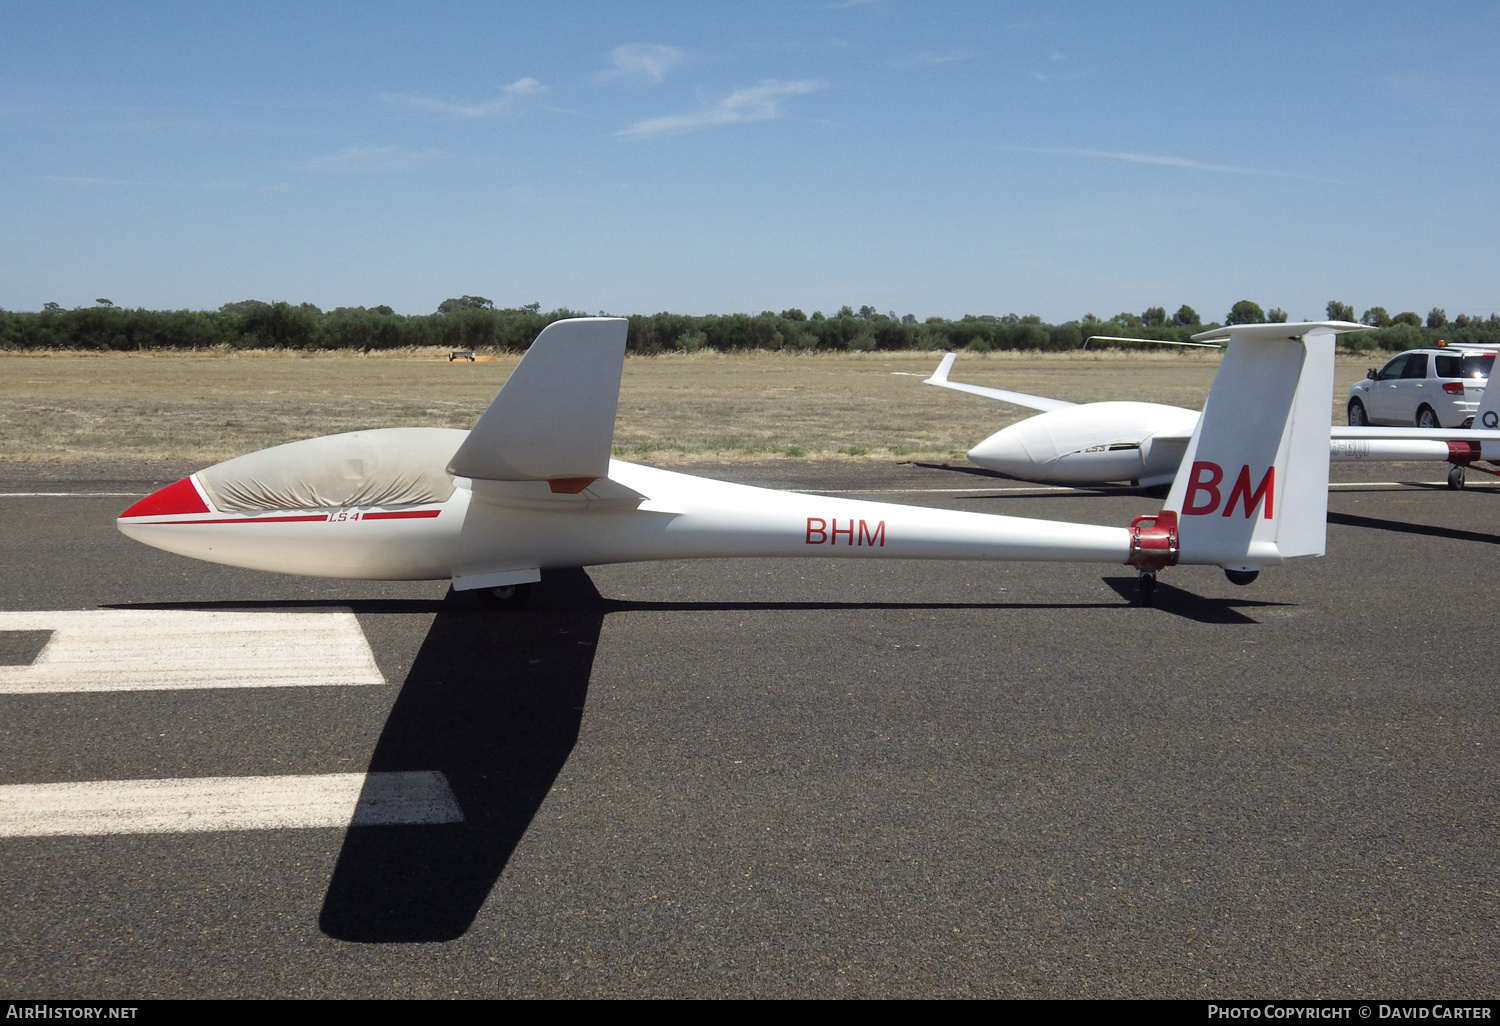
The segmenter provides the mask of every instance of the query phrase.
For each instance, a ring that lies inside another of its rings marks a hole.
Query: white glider
[[[789,556],[1091,562],[1133,565],[1142,573],[1142,601],[1149,601],[1156,570],[1178,563],[1220,565],[1236,583],[1248,583],[1262,567],[1324,553],[1329,433],[1326,397],[1332,388],[1335,322],[1235,327],[1197,427],[1183,441],[1187,456],[1164,510],[1116,528],[781,492],[725,483],[609,459],[627,330],[623,319],[585,318],[554,322],[540,334],[473,430],[395,428],[313,438],[230,459],[168,486],[125,509],[117,523],[126,536],[172,552],[229,565],[286,573],[352,579],[449,579],[457,591],[488,589],[503,599],[550,568],[658,559]]]
[[[1080,404],[948,380],[955,354],[949,353],[924,383],[977,395],[1039,411],[1037,415],[1002,429],[977,444],[967,455],[973,463],[1018,479],[1053,484],[1088,485],[1127,481],[1146,487],[1165,485],[1176,475],[1201,414],[1196,411],[1162,404],[1128,401],[1111,401]],[[1500,462],[1500,431],[1490,430],[1334,426],[1330,434],[1330,458],[1336,462],[1389,461],[1435,461],[1453,464],[1448,483],[1454,487],[1462,486],[1464,469],[1479,461]],[[1500,388],[1486,389],[1475,422],[1484,423],[1485,411],[1500,410]],[[1230,338],[1245,329],[1231,326],[1191,336],[1199,342]],[[1343,322],[1325,322],[1340,332],[1365,330],[1366,326]]]

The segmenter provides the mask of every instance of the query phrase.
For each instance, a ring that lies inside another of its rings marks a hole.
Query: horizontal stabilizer
[[[948,353],[930,378],[925,379],[923,383],[982,396],[1030,409],[1047,412],[1077,405],[1070,402],[1021,393],[949,381],[948,376],[956,354]]]
[[[464,477],[499,481],[569,480],[579,482],[607,476],[627,334],[627,321],[621,318],[577,318],[553,322],[541,332],[450,462],[448,472]]]

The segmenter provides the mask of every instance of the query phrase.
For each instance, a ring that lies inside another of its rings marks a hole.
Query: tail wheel
[[[1455,490],[1465,488],[1465,471],[1463,467],[1459,466],[1455,466],[1450,469],[1447,478],[1447,488]]]
[[[1356,398],[1349,401],[1347,409],[1347,421],[1350,426],[1369,426],[1370,422],[1365,408],[1360,400]]]
[[[1441,428],[1440,421],[1432,408],[1425,405],[1417,410],[1416,421],[1416,427],[1426,429],[1437,429]]]

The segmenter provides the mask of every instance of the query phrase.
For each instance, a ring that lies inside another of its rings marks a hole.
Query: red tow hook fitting
[[[1159,514],[1138,516],[1132,520],[1130,527],[1130,552],[1125,564],[1135,567],[1143,573],[1152,573],[1165,567],[1177,565],[1179,551],[1177,529],[1177,512],[1163,509]]]
[[[1125,564],[1137,568],[1139,575],[1137,599],[1140,606],[1153,606],[1157,571],[1165,567],[1176,565],[1178,559],[1177,512],[1163,509],[1159,514],[1139,516],[1133,519],[1130,528],[1130,552]]]
[[[1460,467],[1467,467],[1474,461],[1480,459],[1480,446],[1476,443],[1464,441],[1447,441],[1447,446],[1449,450],[1448,462]]]

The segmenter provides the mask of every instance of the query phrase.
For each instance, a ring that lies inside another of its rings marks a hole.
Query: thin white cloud
[[[1170,167],[1224,174],[1276,177],[1308,181],[1325,182],[1330,180],[1281,171],[1215,164],[1189,159],[1156,154],[1092,150],[1088,149],[1065,149],[1005,147],[1013,151],[1053,156],[1077,157],[1087,159],[1108,160],[1139,164]]]
[[[571,193],[556,189],[519,186],[507,189],[503,192],[513,203],[522,206],[540,209],[576,209],[592,205],[596,202],[589,196]]]
[[[388,147],[347,147],[334,153],[310,160],[298,165],[301,170],[359,173],[392,173],[413,170],[430,162],[440,156],[439,150],[409,151]]]
[[[458,119],[475,119],[498,115],[508,114],[519,100],[546,92],[546,86],[533,77],[524,77],[504,87],[499,97],[487,102],[475,104],[456,104],[430,98],[388,93],[380,94],[380,99],[388,103],[420,111]]]
[[[629,44],[613,48],[608,55],[613,67],[599,76],[601,80],[635,77],[643,77],[659,83],[665,79],[670,71],[684,60],[685,54],[680,50],[670,46],[651,44]]]
[[[955,50],[939,51],[926,50],[913,53],[908,57],[896,62],[895,66],[905,68],[926,67],[971,60],[984,56],[983,51],[973,50]]]
[[[1029,73],[1029,77],[1038,82],[1068,82],[1092,76],[1095,73],[1091,70],[1082,70],[1071,72],[1065,74],[1051,73],[1034,70]]]
[[[807,94],[826,88],[825,83],[813,80],[787,82],[766,80],[753,87],[737,90],[710,107],[698,111],[644,120],[616,133],[616,137],[633,140],[663,137],[739,123],[773,120],[781,117],[780,102],[788,97]]]
[[[81,186],[107,186],[148,187],[155,184],[149,181],[133,180],[124,180],[100,178],[77,176],[37,176],[37,180],[62,184]]]
[[[284,192],[291,188],[290,183],[282,182],[256,185],[241,182],[223,181],[202,183],[202,188],[219,191],[236,192]]]
[[[756,42],[740,42],[731,44],[732,49],[749,52],[804,53],[819,53],[835,50],[843,50],[852,49],[855,45],[852,41],[836,37],[831,37],[826,39],[814,41],[802,40],[775,40]]]

